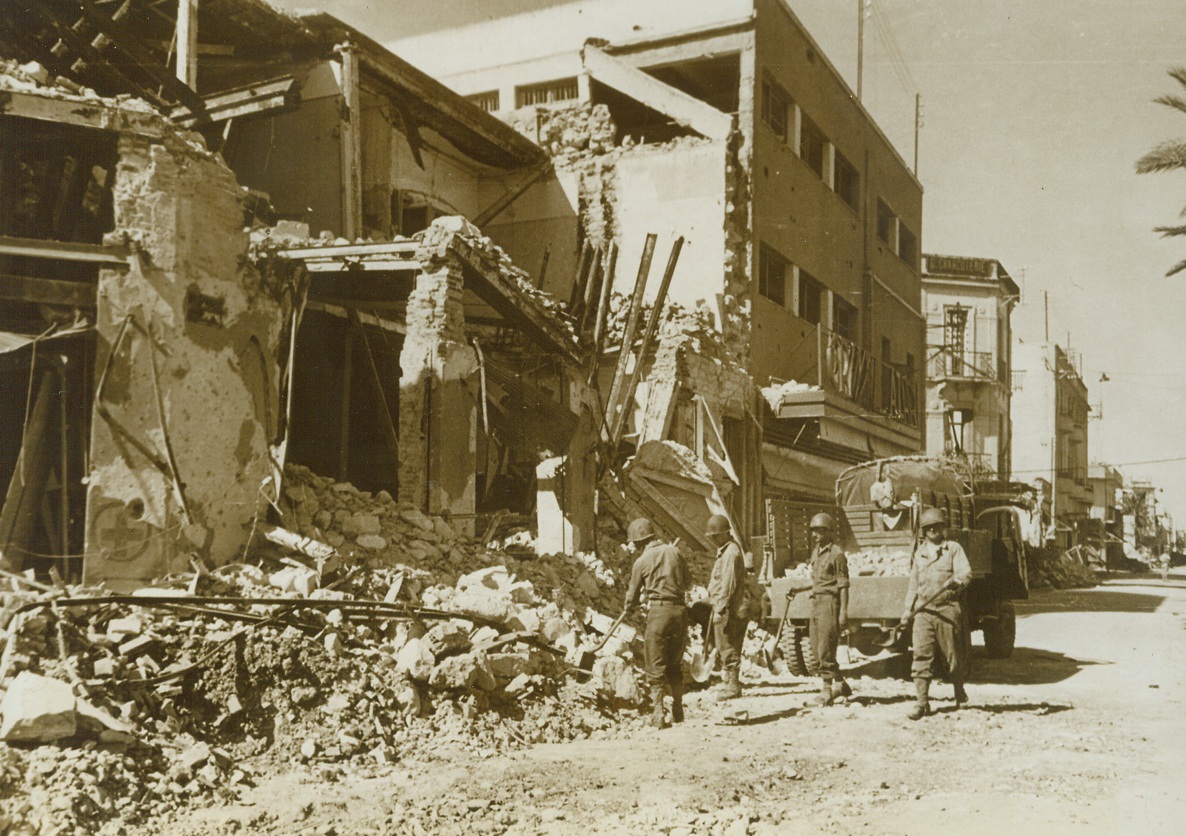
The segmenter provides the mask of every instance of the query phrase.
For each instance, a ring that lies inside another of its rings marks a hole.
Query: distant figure
[[[822,679],[821,693],[814,703],[823,706],[829,706],[846,693],[846,686],[837,661],[837,650],[841,633],[847,630],[848,622],[849,572],[846,555],[842,548],[834,542],[834,519],[827,513],[818,513],[811,519],[809,527],[814,543],[811,559],[812,585],[812,613],[809,635]]]
[[[1168,551],[1161,554],[1159,561],[1161,572],[1161,577],[1163,581],[1168,581],[1168,574],[1171,562],[1171,556]]]
[[[675,546],[665,544],[658,540],[651,522],[645,518],[638,518],[629,524],[627,536],[633,549],[643,549],[634,563],[624,609],[629,612],[638,606],[640,599],[646,601],[648,605],[644,644],[645,667],[653,703],[652,725],[660,729],[667,726],[664,713],[664,690],[669,687],[672,697],[672,722],[683,722],[683,684],[681,663],[687,638],[686,594],[690,584],[690,575],[683,557]]]
[[[718,548],[708,587],[709,599],[713,607],[714,633],[723,670],[722,682],[716,694],[717,701],[735,699],[741,696],[740,669],[741,656],[748,623],[748,615],[745,611],[747,577],[743,554],[740,546],[733,537],[729,521],[724,515],[714,514],[707,521],[706,536]]]

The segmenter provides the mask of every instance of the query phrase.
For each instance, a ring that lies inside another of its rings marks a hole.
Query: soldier
[[[648,603],[647,621],[644,639],[645,666],[653,703],[652,725],[661,728],[667,727],[663,701],[665,685],[670,688],[672,699],[672,721],[678,723],[684,720],[682,700],[683,686],[681,663],[687,638],[686,593],[690,583],[690,576],[685,562],[677,547],[658,542],[651,522],[645,518],[638,518],[629,524],[627,535],[633,549],[643,549],[634,563],[625,603],[627,613],[637,607],[641,598]]]
[[[706,534],[717,548],[717,557],[713,567],[708,588],[709,598],[713,612],[715,638],[723,670],[723,679],[716,696],[717,701],[736,699],[742,695],[739,674],[742,649],[748,624],[748,615],[745,611],[747,594],[747,577],[743,554],[740,546],[733,537],[729,521],[725,516],[717,514],[710,517],[706,526]]]
[[[964,685],[967,644],[961,594],[971,581],[971,568],[965,552],[960,544],[946,538],[946,518],[938,508],[928,508],[922,512],[920,523],[924,539],[915,552],[912,562],[902,624],[905,625],[917,603],[937,598],[914,616],[912,639],[913,653],[912,674],[916,688],[917,702],[907,717],[916,721],[930,713],[929,688],[937,655],[945,662],[954,688],[954,695],[957,709],[967,705],[968,698]]]
[[[848,612],[849,578],[847,559],[844,550],[834,542],[834,520],[827,513],[818,513],[811,519],[809,526],[815,545],[811,558],[812,586],[812,613],[810,636],[814,653],[818,661],[822,682],[821,694],[815,701],[817,705],[828,706],[848,691],[837,662],[837,650],[840,634],[847,630]]]

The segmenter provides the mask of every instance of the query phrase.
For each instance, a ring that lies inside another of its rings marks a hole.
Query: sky
[[[1176,223],[1186,203],[1186,172],[1136,176],[1134,161],[1163,140],[1186,138],[1186,115],[1151,101],[1162,94],[1186,91],[1166,73],[1172,66],[1186,66],[1186,16],[1173,0],[875,0],[867,1],[862,99],[906,161],[914,158],[915,93],[922,102],[918,176],[924,186],[923,251],[999,259],[1024,289],[1013,323],[1022,340],[1042,341],[1045,329],[1044,298],[1048,298],[1050,338],[1079,353],[1093,411],[1089,432],[1090,459],[1117,464],[1128,478],[1147,479],[1164,489],[1158,501],[1186,529],[1186,273],[1167,279],[1166,269],[1186,257],[1186,238],[1161,240],[1152,227]],[[567,0],[334,0],[328,11],[384,43],[506,12],[546,10]],[[859,0],[790,0],[794,10],[850,85],[856,87]],[[285,7],[309,6],[309,0],[272,0]],[[713,0],[684,0],[687,7],[707,7]]]

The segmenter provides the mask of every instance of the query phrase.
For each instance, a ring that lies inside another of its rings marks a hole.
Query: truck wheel
[[[801,634],[799,638],[800,653],[803,661],[803,666],[807,675],[813,676],[819,673],[819,663],[812,647],[809,630],[796,631]]]
[[[1003,603],[1000,607],[998,619],[993,622],[984,625],[983,629],[985,652],[989,658],[1008,658],[1014,650],[1016,633],[1016,616],[1014,606],[1010,603]]]
[[[800,653],[800,634],[805,632],[797,628],[788,627],[784,629],[783,633],[780,639],[780,648],[784,660],[790,673],[800,677],[808,675],[804,662]]]

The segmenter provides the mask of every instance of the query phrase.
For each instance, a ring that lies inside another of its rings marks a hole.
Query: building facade
[[[1010,480],[1012,357],[1011,313],[1019,298],[1019,288],[998,260],[957,256],[929,254],[923,256],[924,309],[927,315],[926,430],[927,454],[961,459],[979,479]]]
[[[1014,478],[1032,484],[1041,479],[1047,481],[1050,498],[1053,534],[1059,545],[1066,547],[1074,544],[1074,527],[1078,521],[1089,518],[1093,496],[1088,481],[1088,392],[1076,364],[1076,357],[1052,342],[1028,343],[1017,339],[1013,351],[1013,388],[1011,405],[1014,430],[1012,449],[1012,470]]]
[[[723,424],[760,427],[759,455],[742,463],[763,496],[831,501],[839,471],[869,458],[917,452],[923,448],[922,383],[925,337],[920,270],[922,186],[785,2],[761,0],[715,4],[712,12],[669,2],[644,5],[607,0],[565,3],[531,14],[494,16],[393,43],[393,49],[426,66],[471,100],[503,116],[552,152],[556,175],[518,197],[483,229],[523,264],[548,263],[542,286],[563,298],[583,240],[615,243],[620,253],[616,290],[628,295],[648,232],[664,241],[683,235],[687,243],[667,300],[706,311],[735,361],[765,394],[713,417]],[[738,511],[749,534],[763,528],[761,505],[751,496]],[[547,255],[539,229],[569,233],[566,246],[550,235]],[[643,385],[635,409],[643,416],[648,388]],[[554,35],[541,44],[541,27]]]

